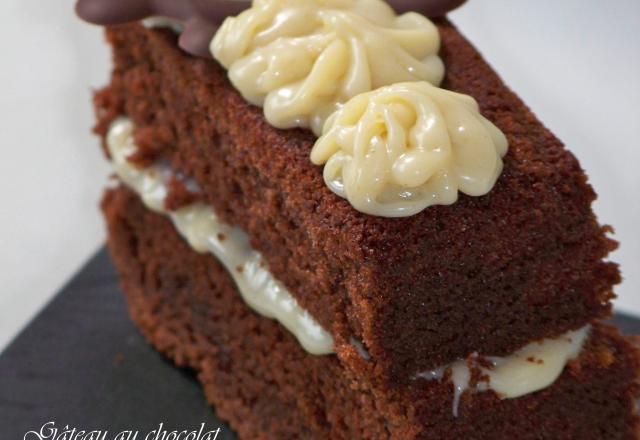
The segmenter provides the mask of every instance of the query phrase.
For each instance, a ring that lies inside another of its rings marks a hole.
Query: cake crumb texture
[[[303,350],[292,335],[275,322],[255,314],[244,304],[231,278],[214,257],[194,252],[177,233],[168,219],[145,209],[136,194],[121,187],[106,193],[102,205],[108,225],[108,245],[126,296],[131,316],[147,340],[176,365],[194,370],[209,401],[242,439],[523,439],[552,439],[609,440],[638,438],[638,418],[635,412],[635,398],[638,393],[637,376],[640,360],[636,347],[610,326],[596,324],[580,357],[569,364],[559,379],[547,389],[521,398],[501,401],[491,392],[462,395],[458,419],[451,416],[452,384],[420,380],[398,387],[389,388],[372,376],[368,365],[354,350],[343,356],[312,356]]]

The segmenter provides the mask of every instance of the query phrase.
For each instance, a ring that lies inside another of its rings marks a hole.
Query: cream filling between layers
[[[457,417],[460,398],[466,390],[478,392],[492,390],[502,399],[517,398],[543,389],[553,384],[560,375],[568,362],[579,355],[590,331],[590,325],[577,330],[568,332],[556,338],[548,338],[538,342],[531,343],[519,350],[506,357],[482,356],[483,361],[488,361],[489,365],[479,362],[480,357],[474,354],[466,360],[460,360],[433,370],[417,374],[415,378],[421,378],[429,380],[442,380],[446,373],[450,372],[450,379],[454,387],[453,414]],[[472,369],[478,369],[486,379],[478,383],[475,388],[471,388]]]
[[[157,165],[142,169],[137,168],[126,159],[138,150],[133,139],[134,125],[128,118],[120,118],[112,124],[107,137],[107,143],[114,171],[122,181],[139,195],[146,206],[153,211],[167,215],[172,221],[176,228],[194,250],[200,253],[211,253],[219,259],[232,276],[244,301],[255,311],[263,316],[277,320],[296,337],[305,350],[314,355],[328,354],[333,352],[333,337],[321,327],[307,311],[301,308],[293,297],[281,283],[265,268],[261,254],[251,247],[247,234],[237,227],[232,227],[221,222],[209,206],[199,203],[193,204],[172,212],[166,210],[164,204],[168,191],[167,183],[173,172],[165,165]]]
[[[200,203],[193,204],[172,212],[167,210],[164,205],[168,190],[167,183],[174,173],[166,164],[159,164],[142,169],[136,167],[128,161],[128,157],[138,151],[133,139],[134,125],[128,118],[122,117],[113,122],[107,136],[107,144],[114,171],[123,182],[140,196],[144,204],[153,211],[167,215],[180,233],[195,251],[202,253],[211,253],[221,261],[233,278],[242,297],[249,307],[263,316],[277,320],[295,336],[305,350],[314,355],[333,354],[333,339],[306,310],[302,309],[284,286],[265,268],[261,254],[251,247],[247,234],[239,228],[227,225],[219,221],[211,207]],[[493,390],[502,398],[514,398],[540,390],[552,384],[561,373],[567,362],[578,355],[588,335],[589,326],[557,337],[531,343],[511,355],[503,357],[482,357],[493,365],[489,368],[474,362],[474,356],[416,375],[416,379],[441,380],[446,376],[453,382],[455,392],[453,410],[457,414],[459,398],[467,390],[478,392]],[[487,379],[470,389],[471,368],[479,368]],[[366,361],[370,359],[365,347],[359,341],[353,340],[352,344]]]

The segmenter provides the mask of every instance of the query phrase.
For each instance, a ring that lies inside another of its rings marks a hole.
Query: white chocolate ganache
[[[311,153],[311,161],[318,165],[324,164],[324,179],[330,189],[350,202],[355,209],[368,214],[387,217],[396,217],[413,215],[432,205],[455,203],[459,191],[472,196],[482,196],[491,190],[503,168],[502,158],[507,152],[508,144],[505,135],[479,112],[478,105],[473,98],[436,87],[426,82],[409,82],[396,84],[357,96],[349,101],[330,117]]]
[[[213,40],[210,48],[213,55],[229,72],[229,78],[237,90],[252,104],[263,107],[267,122],[278,128],[306,127],[320,135],[325,119],[348,100],[358,95],[386,85],[407,81],[427,81],[438,85],[444,76],[444,66],[437,54],[440,46],[439,32],[431,21],[418,13],[411,12],[398,16],[387,3],[381,0],[254,0],[251,8],[234,17],[227,18]]]
[[[272,276],[263,263],[261,255],[250,246],[246,233],[237,227],[232,227],[219,221],[211,208],[201,203],[193,204],[172,212],[166,210],[164,204],[168,191],[167,183],[172,174],[171,170],[165,165],[157,165],[142,169],[137,168],[126,159],[138,150],[133,139],[134,125],[128,118],[120,118],[111,125],[107,138],[107,145],[111,159],[112,166],[119,179],[139,195],[146,206],[153,211],[168,215],[176,228],[194,250],[200,253],[211,253],[221,261],[233,278],[244,301],[255,311],[263,316],[277,320],[295,336],[305,350],[314,355],[328,354],[333,352],[333,337],[322,328],[306,310],[302,309],[284,286]]]
[[[490,366],[477,362],[478,356],[472,356],[466,360],[460,360],[433,370],[416,375],[416,378],[421,378],[429,380],[442,380],[446,372],[450,372],[450,379],[454,387],[453,414],[457,417],[460,397],[467,390],[478,392],[493,390],[501,399],[508,399],[520,397],[543,389],[553,384],[560,375],[568,362],[578,356],[589,335],[590,326],[586,326],[580,329],[568,332],[556,338],[550,338],[531,343],[519,350],[506,357],[483,357],[483,361],[488,361]],[[470,389],[471,373],[471,368],[480,370],[485,380],[478,383],[474,389]]]

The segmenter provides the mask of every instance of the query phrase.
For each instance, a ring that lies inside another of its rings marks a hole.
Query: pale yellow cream
[[[249,307],[263,316],[277,320],[295,336],[305,350],[314,355],[328,354],[333,352],[333,339],[308,312],[301,307],[283,284],[276,280],[266,267],[262,255],[251,247],[247,234],[239,228],[226,225],[220,221],[210,206],[199,203],[188,205],[177,211],[168,211],[165,207],[165,200],[168,193],[168,182],[173,174],[166,164],[157,164],[141,169],[136,167],[128,161],[128,157],[136,152],[138,148],[133,138],[134,124],[127,118],[119,118],[112,123],[107,138],[107,145],[113,169],[122,182],[138,194],[145,205],[153,211],[167,215],[172,221],[178,231],[195,251],[202,253],[211,253],[221,261],[235,281],[240,294]]]
[[[229,72],[230,80],[238,91],[252,104],[263,107],[267,122],[278,128],[306,127],[319,135],[326,119],[345,102],[358,95],[386,85],[407,81],[427,81],[438,85],[444,76],[444,66],[437,54],[440,46],[439,32],[433,23],[422,15],[412,12],[398,16],[383,0],[254,0],[251,8],[236,17],[227,18],[211,43],[212,54]]]
[[[450,371],[450,379],[454,387],[453,408],[453,415],[457,417],[460,398],[467,391],[476,392],[493,391],[502,399],[508,399],[517,398],[546,388],[555,382],[562,372],[569,361],[579,356],[585,343],[588,339],[590,329],[588,325],[577,330],[571,331],[557,337],[530,343],[521,349],[505,357],[484,357],[484,361],[490,364],[477,362],[477,355],[464,360],[460,360],[433,370],[416,375],[416,379],[421,378],[429,380],[442,380],[446,372]],[[470,386],[471,378],[471,366],[481,371],[486,379],[478,383],[474,388]]]
[[[455,203],[459,191],[472,196],[482,196],[491,190],[503,168],[502,158],[507,152],[508,144],[505,135],[480,113],[478,105],[473,98],[436,87],[426,82],[397,83],[396,84],[356,96],[330,117],[311,153],[311,161],[318,165],[324,164],[324,178],[327,185],[337,194],[345,198],[358,210],[368,214],[387,217],[412,216],[430,205]]]

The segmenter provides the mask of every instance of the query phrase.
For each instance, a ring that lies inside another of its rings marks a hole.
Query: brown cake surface
[[[368,364],[356,354],[346,359],[334,355],[312,356],[278,323],[256,315],[243,302],[231,278],[214,257],[194,252],[178,234],[166,218],[146,210],[136,195],[123,188],[108,192],[103,202],[109,233],[109,248],[120,275],[132,317],[146,338],[161,352],[180,366],[195,369],[208,399],[243,439],[494,439],[551,439],[610,440],[638,438],[638,419],[634,409],[634,398],[637,393],[636,375],[640,361],[637,350],[614,329],[603,325],[595,325],[579,359],[570,362],[560,378],[545,390],[516,399],[500,400],[491,392],[463,395],[457,419],[452,414],[453,386],[448,382],[415,381],[388,391],[369,379]]]
[[[503,83],[472,46],[448,22],[441,22],[442,56],[448,68],[444,86],[476,97],[484,114],[508,135],[510,146],[503,173],[494,189],[485,197],[462,196],[454,205],[430,207],[418,215],[395,220],[361,214],[325,186],[320,168],[312,165],[308,157],[315,138],[306,130],[276,130],[266,123],[259,108],[249,106],[227,81],[226,72],[213,61],[193,58],[177,49],[175,36],[167,30],[148,30],[137,24],[114,27],[107,32],[114,49],[115,68],[111,85],[97,96],[98,132],[104,135],[111,120],[123,114],[132,118],[138,128],[137,141],[142,150],[136,159],[144,164],[160,159],[169,161],[174,169],[196,180],[205,198],[223,220],[246,230],[254,247],[262,253],[273,275],[285,284],[301,305],[335,336],[338,356],[349,356],[351,336],[363,342],[375,361],[377,374],[402,384],[415,374],[477,352],[496,355],[508,354],[532,340],[554,336],[609,314],[612,285],[620,280],[617,267],[603,260],[614,246],[596,220],[590,206],[595,196],[576,160]]]

